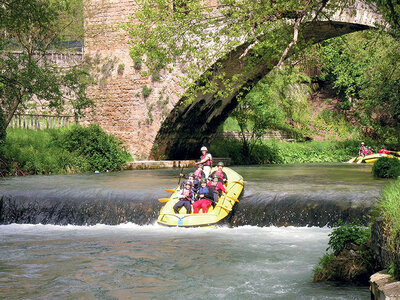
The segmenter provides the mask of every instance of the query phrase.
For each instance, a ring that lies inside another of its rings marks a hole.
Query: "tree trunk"
[[[7,128],[19,105],[20,101],[20,97],[16,97],[11,105],[11,107],[9,111],[4,112],[5,118],[5,128]]]

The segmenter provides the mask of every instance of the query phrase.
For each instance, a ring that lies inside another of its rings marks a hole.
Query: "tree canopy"
[[[4,115],[3,122],[7,126],[16,110],[28,100],[35,98],[51,108],[61,110],[66,100],[71,100],[77,115],[81,114],[83,108],[91,104],[85,93],[85,89],[91,82],[87,64],[62,68],[49,59],[48,53],[52,50],[62,50],[63,46],[60,42],[70,38],[78,38],[80,34],[77,30],[75,36],[71,36],[71,28],[80,26],[75,20],[74,14],[81,9],[80,5],[81,1],[49,0],[0,0],[0,93],[1,107]]]

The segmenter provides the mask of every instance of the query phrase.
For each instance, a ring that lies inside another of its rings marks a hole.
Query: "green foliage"
[[[400,179],[386,185],[382,192],[382,198],[378,201],[377,206],[380,216],[383,217],[385,224],[387,224],[388,236],[390,236],[393,243],[393,249],[396,249],[395,245],[397,244],[397,247],[400,247]]]
[[[311,1],[301,2],[294,0],[263,1],[249,0],[242,1],[222,0],[218,1],[218,17],[209,17],[216,7],[210,7],[208,1],[187,0],[180,6],[177,1],[153,0],[139,0],[133,20],[124,26],[131,37],[132,46],[130,54],[133,59],[146,57],[145,63],[148,71],[143,73],[145,77],[163,69],[169,70],[179,64],[185,64],[185,75],[181,77],[181,86],[190,88],[186,94],[188,101],[198,92],[204,93],[211,92],[216,93],[220,97],[224,97],[236,90],[236,86],[242,84],[247,81],[247,75],[263,64],[271,64],[271,61],[279,61],[284,51],[292,40],[293,36],[293,28],[289,24],[288,20],[295,20],[301,13],[305,20],[319,10],[324,17],[329,17],[337,9],[348,1],[340,0],[325,2],[322,8],[320,2]],[[239,74],[233,75],[223,71],[219,72],[209,69],[211,65],[215,63],[215,70],[219,68],[221,60],[216,63],[219,58],[226,59],[231,51],[243,44],[243,38],[251,45],[240,59],[249,67]],[[303,46],[305,42],[299,38],[296,45],[291,49],[294,53]],[[193,82],[201,83],[194,86]]]
[[[122,75],[124,71],[125,67],[125,65],[123,64],[119,64],[117,69],[117,73],[120,75]]]
[[[148,98],[151,93],[152,89],[153,88],[150,88],[145,85],[145,86],[142,87],[142,94],[144,98]]]
[[[131,158],[122,145],[122,142],[117,139],[113,136],[106,133],[97,125],[90,125],[89,127],[75,126],[61,134],[56,141],[58,145],[69,152],[74,153],[85,158],[89,165],[91,171],[121,170],[125,162]]]
[[[132,60],[134,60],[134,69],[136,70],[140,70],[142,66],[142,59],[140,57],[136,57]]]
[[[381,140],[387,143],[397,143],[400,130],[400,92],[399,88],[400,78],[400,42],[384,31],[368,30],[324,41],[318,48],[321,54],[322,72],[320,79],[332,81],[342,100],[337,107],[343,111],[349,111],[368,134],[372,138]]]
[[[321,278],[325,278],[330,276],[330,274],[334,272],[332,269],[332,264],[334,260],[335,256],[333,253],[325,253],[319,260],[313,271],[314,275],[314,279],[316,277]],[[320,281],[318,280],[313,280],[316,281]]]
[[[329,246],[324,255],[319,261],[317,265],[314,269],[314,282],[325,281],[342,281],[356,283],[368,283],[370,276],[375,272],[377,268],[371,247],[370,237],[371,233],[369,228],[364,227],[357,225],[357,219],[352,224],[339,226],[332,231],[328,244]],[[327,252],[332,249],[334,252]]]
[[[400,162],[397,158],[393,158],[383,157],[374,163],[374,165],[372,171],[373,175],[377,178],[397,178],[400,174]]]
[[[10,168],[13,173],[17,167],[27,174],[65,174],[86,172],[96,170],[102,171],[107,170],[120,170],[124,162],[132,158],[122,148],[119,141],[105,133],[96,126],[86,128],[79,126],[74,126],[70,128],[53,129],[44,131],[38,131],[18,129],[8,129],[5,145],[0,150],[3,150],[3,158],[11,164]]]
[[[11,163],[10,169],[13,173],[17,167],[27,174],[47,174],[76,173],[87,171],[89,166],[84,158],[69,152],[59,147],[55,146],[53,138],[59,136],[60,130],[38,131],[18,129],[7,130],[7,138],[3,150],[5,160]]]
[[[0,55],[0,92],[1,104],[5,117],[5,123],[8,124],[12,116],[21,104],[34,97],[43,103],[43,106],[60,111],[68,98],[73,95],[75,99],[73,107],[77,109],[76,114],[80,115],[83,108],[90,106],[92,102],[87,98],[85,90],[91,82],[87,65],[77,65],[70,69],[66,70],[54,64],[48,55],[49,50],[62,49],[61,42],[65,40],[67,27],[73,23],[68,21],[69,17],[73,18],[74,11],[78,10],[82,2],[77,0],[69,1],[43,0],[23,0],[17,1],[3,0],[0,6],[0,51],[4,54]]]
[[[354,224],[343,225],[336,228],[329,234],[330,238],[328,244],[329,246],[327,250],[331,249],[335,255],[338,255],[343,249],[351,247],[353,245],[358,245],[358,246],[367,244],[370,239],[371,232],[370,228],[358,225],[357,226],[357,222],[353,223]]]
[[[244,157],[242,150],[242,142],[236,139],[224,139],[218,138],[211,141],[210,151],[214,156],[221,157],[229,156],[232,160],[232,163],[240,165],[248,163],[253,164],[283,164],[306,163],[333,162],[342,162],[347,161],[358,152],[359,145],[359,141],[346,141],[324,142],[313,141],[309,142],[283,142],[275,140],[261,140],[255,144],[254,149],[249,157]]]

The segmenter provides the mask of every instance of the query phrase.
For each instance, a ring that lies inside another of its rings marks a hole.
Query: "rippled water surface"
[[[303,227],[246,227],[207,229],[177,229],[160,227],[156,225],[143,226],[126,224],[114,226],[100,225],[90,226],[18,225],[0,225],[0,298],[9,299],[368,299],[369,293],[367,287],[336,286],[331,284],[312,283],[312,269],[326,248],[330,229]]]
[[[4,223],[26,223],[89,224],[104,223],[117,225],[72,226],[20,224],[0,225],[0,299],[369,299],[368,287],[340,286],[324,283],[312,284],[312,270],[327,247],[329,228],[307,227],[274,227],[269,224],[325,225],[331,219],[341,217],[351,219],[355,215],[364,215],[378,196],[385,181],[372,178],[370,166],[342,164],[313,164],[308,165],[253,167],[234,167],[246,180],[244,194],[230,222],[237,228],[195,229],[166,228],[155,225],[140,226],[136,224],[154,224],[161,204],[156,199],[168,195],[163,189],[176,187],[178,170],[127,171],[118,173],[12,178],[0,181],[0,195],[4,198],[0,219]],[[263,226],[242,226],[244,223]]]

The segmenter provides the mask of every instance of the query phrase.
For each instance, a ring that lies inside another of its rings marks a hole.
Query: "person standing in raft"
[[[199,163],[198,168],[194,173],[194,178],[200,182],[201,180],[201,179],[205,178],[205,175],[203,171],[203,166],[204,165],[200,164]]]
[[[224,184],[227,182],[228,178],[225,172],[223,172],[224,163],[223,162],[219,162],[217,166],[218,166],[218,170],[215,171],[210,175],[211,179],[210,177],[211,180],[215,174],[217,175],[220,182]]]
[[[366,154],[368,150],[367,149],[365,146],[364,142],[362,142],[361,145],[361,147],[360,147],[358,155],[364,157],[365,157]]]
[[[213,195],[213,202],[216,204],[221,193],[221,191],[225,193],[226,193],[225,187],[223,185],[219,180],[219,178],[217,174],[214,174],[212,178],[212,181],[208,182],[207,186],[209,187],[210,191]]]
[[[207,185],[207,179],[203,178],[202,180],[201,178],[201,186],[198,193],[199,200],[193,203],[193,211],[195,214],[199,213],[199,209],[202,208],[202,213],[207,213],[208,209],[211,205],[212,201],[211,202],[212,195],[208,186]]]
[[[203,164],[204,168],[204,173],[206,178],[208,178],[210,174],[210,171],[212,167],[212,156],[208,151],[207,147],[203,146],[201,149],[202,155],[200,158],[200,161],[195,163],[195,165]]]
[[[187,214],[191,214],[191,204],[194,198],[194,193],[192,189],[192,185],[190,181],[185,181],[184,184],[184,188],[179,192],[178,197],[180,200],[175,204],[173,208],[175,213],[177,214],[179,213],[179,209],[183,206],[186,208]]]

